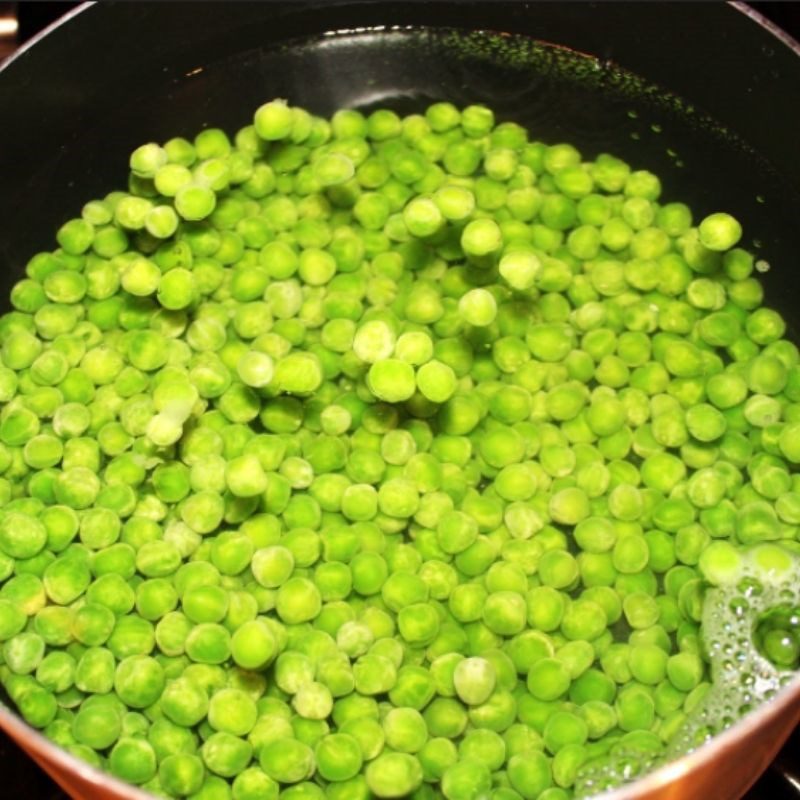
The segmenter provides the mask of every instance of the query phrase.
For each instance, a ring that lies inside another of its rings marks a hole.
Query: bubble
[[[745,598],[756,597],[760,596],[763,592],[764,588],[760,580],[752,574],[745,574],[737,586],[738,589],[744,594]]]
[[[575,797],[582,797],[597,794],[617,787],[622,784],[631,782],[653,768],[657,761],[656,757],[645,753],[628,751],[621,748],[614,752],[591,760],[584,765],[576,778],[575,791]]]
[[[739,617],[743,615],[748,611],[749,605],[746,598],[737,596],[732,599],[728,605],[728,609],[734,616]],[[714,617],[718,616],[715,612]]]

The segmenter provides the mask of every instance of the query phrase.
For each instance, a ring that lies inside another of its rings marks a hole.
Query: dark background
[[[0,795],[6,797],[31,797],[40,800],[67,800],[67,796],[21,751],[0,731],[0,772],[3,782],[3,789]],[[747,795],[745,800],[800,800],[800,732],[796,732],[769,770]],[[80,4],[73,2],[20,2],[17,9],[19,24],[18,44],[21,44],[67,11]],[[754,2],[749,4],[792,36],[800,41],[800,2]]]
[[[24,41],[69,9],[80,4],[73,2],[21,2],[18,9],[19,29],[19,38],[20,42]],[[788,0],[784,2],[751,2],[750,5],[788,32],[800,41],[800,3],[793,0]]]

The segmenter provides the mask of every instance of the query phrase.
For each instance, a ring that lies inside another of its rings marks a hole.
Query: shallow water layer
[[[800,559],[777,546],[769,545],[755,548],[745,555],[740,566],[716,586],[705,591],[701,630],[711,670],[711,685],[705,696],[676,732],[662,755],[656,756],[634,751],[616,753],[586,764],[578,774],[575,797],[589,797],[633,781],[646,773],[691,753],[714,736],[729,728],[746,715],[773,698],[797,676],[795,671],[776,666],[762,652],[756,636],[760,620],[777,608],[797,608],[800,604],[800,586],[796,578],[800,572]]]

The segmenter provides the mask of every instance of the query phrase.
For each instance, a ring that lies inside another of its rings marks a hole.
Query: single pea
[[[105,749],[113,745],[121,735],[121,716],[112,710],[98,706],[89,706],[80,708],[72,720],[72,734],[76,742],[97,749]]]
[[[423,770],[418,760],[412,755],[404,753],[384,752],[368,764],[365,774],[366,781],[370,791],[378,798],[393,798],[402,797],[411,793],[421,785],[423,780]]]
[[[457,664],[453,675],[454,687],[457,694],[464,702],[470,705],[479,705],[485,702],[494,690],[496,681],[496,673],[491,663],[484,658],[465,658]]]
[[[294,119],[291,109],[284,100],[274,100],[264,104],[257,109],[254,116],[254,128],[259,137],[268,141],[274,141],[287,138],[293,129]]]
[[[200,748],[200,754],[207,769],[213,773],[222,777],[231,778],[240,773],[246,768],[252,758],[252,746],[245,740],[223,731],[217,731],[208,736]]]
[[[553,781],[550,763],[544,753],[536,750],[530,750],[514,755],[509,759],[506,770],[511,786],[526,800],[532,800],[541,796],[543,792],[551,786]]]
[[[416,389],[415,374],[412,366],[398,359],[388,358],[372,365],[368,373],[368,383],[370,390],[377,399],[390,403],[398,403],[409,399]]]
[[[468,324],[479,327],[489,326],[495,319],[497,312],[497,305],[494,296],[488,291],[484,289],[472,289],[461,297],[458,306],[459,313]]]
[[[269,743],[263,747],[259,755],[259,762],[263,771],[272,779],[281,783],[297,783],[310,777],[315,768],[314,752],[306,745],[299,741],[292,739],[281,739]]]
[[[239,689],[229,688],[231,689],[221,689],[209,699],[207,715],[209,724],[215,731],[222,731],[237,736],[244,736],[252,729],[256,722],[257,716],[256,702],[246,693]]]
[[[740,223],[732,216],[723,212],[718,212],[705,217],[698,225],[700,241],[703,245],[714,251],[725,251],[735,246],[741,237],[742,231]]]
[[[345,155],[341,153],[330,153],[319,158],[314,164],[314,174],[316,178],[322,186],[333,186],[345,183],[354,175],[355,169],[352,161]]]
[[[144,708],[150,705],[158,699],[163,691],[165,684],[163,668],[156,660],[148,656],[133,655],[123,660],[117,667],[114,680],[114,687],[118,695],[130,708]]]
[[[313,583],[305,578],[296,577],[290,579],[279,588],[276,598],[276,610],[282,621],[291,624],[295,624],[310,620],[317,616],[321,608],[321,599],[319,591]]]
[[[457,388],[457,378],[453,369],[448,365],[435,359],[432,359],[418,368],[416,375],[416,383],[418,389],[424,397],[435,403],[444,403],[452,397]]]
[[[261,669],[276,655],[278,645],[271,628],[259,619],[246,622],[235,630],[231,639],[231,654],[235,662],[244,669]]]
[[[109,772],[129,783],[142,784],[153,778],[157,771],[157,760],[152,747],[146,740],[127,737],[118,740],[111,751],[108,761]]]
[[[362,768],[363,758],[359,743],[355,738],[345,733],[335,733],[323,737],[315,748],[315,754],[317,769],[324,779],[330,781],[346,781],[356,776]]]
[[[312,720],[325,720],[331,712],[333,705],[333,699],[330,691],[327,686],[317,682],[309,682],[300,687],[295,694],[293,701],[294,708],[302,718]]]
[[[205,690],[185,678],[180,678],[167,684],[162,694],[160,702],[165,715],[176,724],[187,727],[193,726],[203,720],[208,712],[209,704],[209,699]]]
[[[202,760],[197,755],[186,753],[177,753],[167,756],[159,763],[158,778],[161,785],[166,791],[174,795],[187,796],[193,795],[202,789],[204,777],[204,769]],[[265,787],[259,787],[265,793],[261,796],[269,797]]]

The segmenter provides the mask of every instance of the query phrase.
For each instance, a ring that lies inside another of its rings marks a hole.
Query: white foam
[[[800,559],[786,551],[782,553],[783,562],[776,569],[764,565],[771,560],[758,557],[775,548],[770,545],[754,548],[745,555],[741,573],[734,583],[709,588],[705,595],[701,628],[710,666],[711,688],[669,742],[664,753],[657,756],[618,752],[589,763],[579,774],[575,786],[575,798],[596,795],[632,781],[655,768],[677,759],[695,750],[710,738],[728,728],[752,710],[771,698],[796,675],[794,671],[778,668],[760,653],[754,637],[757,623],[766,613],[781,607],[800,608]]]

